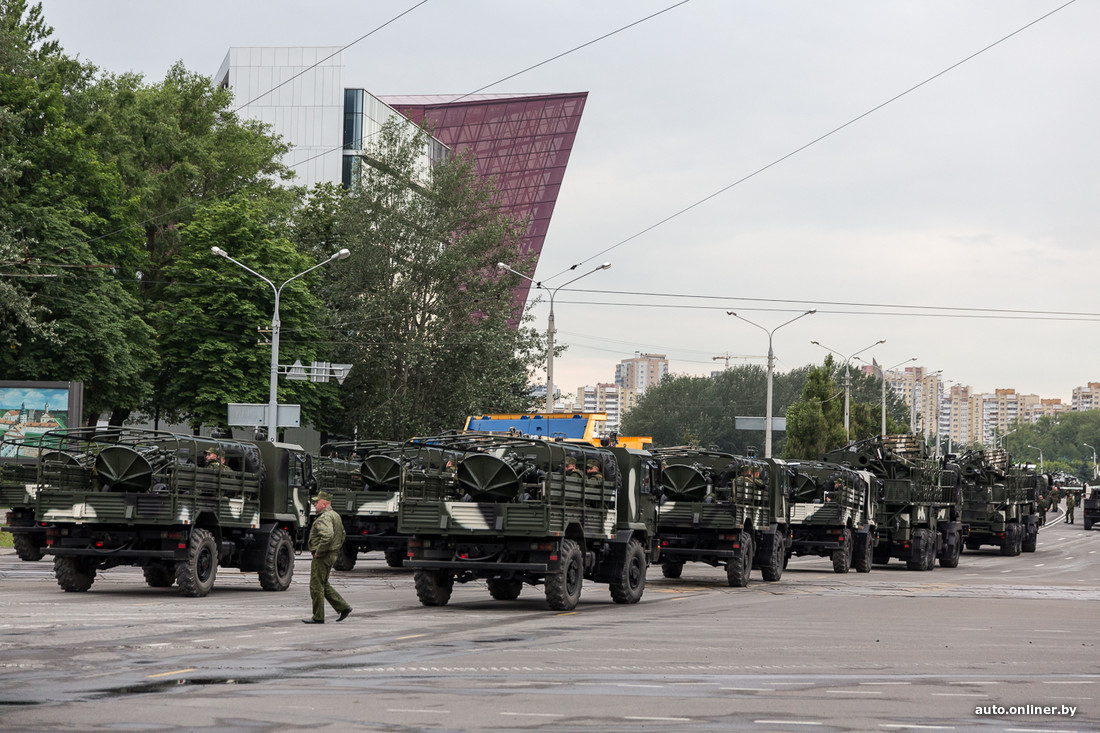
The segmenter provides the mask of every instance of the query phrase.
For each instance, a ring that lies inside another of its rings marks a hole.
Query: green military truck
[[[1082,488],[1089,491],[1083,500],[1081,510],[1085,531],[1091,530],[1093,526],[1100,518],[1100,485],[1095,484],[1091,486],[1086,485]]]
[[[764,581],[777,581],[781,578],[789,547],[788,527],[790,472],[783,460],[746,457],[692,447],[658,449],[652,454],[663,463],[660,503],[658,510],[658,541],[663,573],[666,578],[679,578],[686,562],[700,562],[714,567],[725,566],[728,584],[732,587],[746,587],[752,568],[758,568]]]
[[[182,596],[203,597],[211,591],[219,565],[257,573],[264,590],[286,590],[291,583],[295,552],[303,547],[309,517],[313,459],[298,446],[280,443],[220,440],[153,431],[114,427],[59,430],[43,435],[50,448],[39,456],[35,519],[46,528],[46,553],[54,556],[55,575],[62,590],[73,592],[88,591],[99,571],[118,566],[140,566],[150,587],[168,588],[175,584]]]
[[[597,448],[588,443],[470,433],[414,439],[406,443],[397,531],[409,537],[406,567],[413,567],[416,594],[424,606],[444,606],[450,599],[454,583],[484,579],[494,600],[515,600],[525,584],[543,585],[548,605],[555,610],[571,610],[578,604],[584,580],[608,584],[615,603],[636,603],[643,594],[648,564],[655,559],[656,492],[660,483],[660,466],[648,452],[626,448]]]
[[[961,518],[961,495],[958,472],[952,468],[946,469],[941,461],[929,458],[923,441],[911,435],[887,435],[866,439],[828,453],[823,460],[847,465],[858,470],[866,470],[882,481],[882,492],[877,499],[875,511],[879,539],[872,556],[874,564],[886,564],[893,558],[904,560],[909,570],[933,571],[937,557],[941,566],[947,568],[957,567],[967,529]]]
[[[12,534],[14,547],[19,558],[24,561],[37,561],[44,558],[45,530],[35,522],[34,514],[37,485],[37,439],[22,440],[6,434],[0,438],[0,507],[7,509],[4,524],[0,529]]]
[[[341,516],[347,537],[334,566],[337,570],[348,571],[354,569],[359,553],[382,551],[388,566],[397,568],[402,566],[406,555],[407,537],[398,533],[397,529],[401,471],[401,443],[382,441],[351,441],[324,444],[314,468],[319,490],[329,491],[333,495],[332,506]]]
[[[791,462],[790,466],[795,472],[791,494],[790,525],[791,544],[787,556],[813,555],[831,558],[835,573],[847,573],[853,567],[860,573],[871,572],[873,552],[878,540],[874,506],[882,488],[882,481],[867,471],[857,471],[839,464],[824,462]]]
[[[963,480],[963,521],[970,527],[965,547],[973,552],[985,545],[999,546],[1001,555],[1013,556],[1036,550],[1040,516],[1038,506],[1040,487],[1039,477],[1029,468],[1012,466],[1008,452],[1002,449],[972,450],[954,460],[961,471]]]

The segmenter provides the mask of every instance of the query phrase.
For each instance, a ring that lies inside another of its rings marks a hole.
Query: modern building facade
[[[1100,382],[1089,382],[1086,387],[1074,387],[1072,394],[1072,399],[1071,403],[1073,411],[1083,411],[1100,409]]]
[[[644,354],[637,351],[632,359],[624,359],[616,366],[614,383],[625,389],[632,389],[639,395],[644,394],[649,387],[658,384],[664,376],[668,374],[668,363],[667,356],[663,354]]]
[[[292,147],[285,161],[297,174],[297,182],[308,187],[320,182],[353,184],[361,160],[369,160],[370,143],[388,119],[405,120],[412,126],[425,123],[435,136],[425,153],[425,168],[449,150],[470,150],[475,157],[478,175],[492,178],[498,190],[498,201],[507,212],[528,224],[521,251],[526,260],[515,268],[532,277],[545,241],[588,93],[503,95],[499,94],[377,97],[362,89],[344,89],[342,81],[342,56],[340,47],[231,47],[216,76],[217,83],[233,91],[239,115],[266,123]],[[525,305],[531,282],[525,280],[516,288],[517,306]]]

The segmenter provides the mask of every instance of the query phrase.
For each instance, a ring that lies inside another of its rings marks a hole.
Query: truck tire
[[[760,563],[760,569],[763,580],[767,582],[774,582],[781,579],[784,567],[784,562],[786,551],[784,546],[783,535],[779,529],[771,535],[771,547],[765,563]]]
[[[15,548],[15,555],[25,562],[37,562],[47,555],[42,551],[42,547],[31,535],[20,532],[19,534],[12,533],[11,538],[11,543]],[[1085,528],[1088,529],[1088,519],[1085,519]]]
[[[681,577],[684,565],[684,561],[664,561],[662,564],[662,571],[663,577],[671,579],[677,579]]]
[[[740,554],[728,560],[726,564],[727,576],[727,582],[730,587],[747,587],[750,575],[754,553],[753,539],[749,532],[743,532],[739,543],[740,547]]]
[[[842,546],[834,550],[831,556],[834,573],[840,574],[844,574],[848,573],[851,567],[854,552],[852,535],[851,530],[846,528],[843,534]]]
[[[515,578],[502,579],[498,578],[491,578],[487,580],[488,587],[491,597],[496,600],[507,601],[515,600],[520,596],[523,585],[523,581]]]
[[[150,587],[159,588],[170,588],[175,582],[175,571],[174,564],[168,562],[154,561],[143,567],[143,574],[146,582]]]
[[[344,571],[349,571],[353,569],[356,564],[357,558],[357,549],[345,542],[339,549],[336,560],[333,566],[335,570]]]
[[[205,597],[213,587],[217,571],[218,555],[216,543],[212,534],[200,527],[192,530],[186,558],[176,562],[175,573],[180,595],[187,597]]]
[[[931,531],[921,528],[912,531],[912,538],[915,543],[919,544],[920,554],[916,559],[907,561],[907,570],[927,571],[934,568],[935,554],[934,536]]]
[[[1025,537],[1022,544],[1022,552],[1033,553],[1037,550],[1037,544],[1038,524],[1030,524],[1027,529]]]
[[[1083,518],[1084,526],[1084,531],[1090,531],[1093,525],[1093,520],[1087,516]],[[1030,550],[1033,551],[1035,550]]]
[[[384,551],[384,555],[387,566],[394,568],[401,568],[403,565],[407,555],[407,549],[404,547]]]
[[[637,603],[643,595],[646,578],[647,564],[646,553],[641,543],[636,539],[632,539],[628,544],[621,574],[617,581],[610,584],[610,592],[613,602],[620,604],[630,604]]]
[[[294,546],[289,534],[283,528],[276,528],[270,533],[264,558],[263,566],[259,573],[259,578],[262,588],[267,591],[284,591],[288,589],[291,583],[294,569]]]
[[[962,547],[958,533],[953,536],[954,542],[947,544],[939,557],[939,563],[942,568],[956,568],[959,563]]]
[[[55,576],[60,587],[66,592],[86,592],[92,585],[96,575],[96,568],[89,567],[85,561],[79,558],[64,556],[56,556],[54,560],[54,566]]]
[[[1005,536],[1000,547],[1000,555],[1005,556],[1014,556],[1019,553],[1017,549],[1018,545],[1017,535],[1019,526],[1015,524],[1011,524],[1006,527]]]
[[[550,608],[554,610],[566,611],[574,609],[579,601],[582,589],[584,566],[582,553],[577,543],[569,539],[564,539],[561,545],[558,569],[545,577],[545,594]]]
[[[889,542],[880,540],[878,546],[874,548],[873,555],[873,563],[878,564],[885,565],[889,563],[891,556],[890,550],[891,548]]]
[[[418,599],[424,606],[443,606],[447,604],[452,594],[454,581],[454,572],[443,569],[417,569],[414,574],[414,583]]]
[[[871,532],[867,532],[863,546],[854,558],[854,567],[858,573],[870,573],[872,566],[872,559],[874,550],[873,545],[873,537]]]

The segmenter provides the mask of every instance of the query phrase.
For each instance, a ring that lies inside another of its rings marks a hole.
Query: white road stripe
[[[769,725],[799,725],[816,726],[823,724],[819,721],[807,721],[785,720],[754,720],[754,724]]]

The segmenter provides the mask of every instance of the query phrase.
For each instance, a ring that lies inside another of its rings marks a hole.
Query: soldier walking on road
[[[338,614],[337,623],[346,619],[353,609],[330,584],[329,579],[331,571],[346,537],[341,518],[337,512],[331,508],[332,494],[322,490],[317,496],[314,503],[317,514],[313,522],[308,541],[308,546],[312,554],[310,582],[310,592],[312,604],[312,618],[303,619],[303,623],[324,624],[324,604],[326,600]]]
[[[1076,503],[1073,493],[1068,493],[1066,499],[1066,523],[1070,524],[1074,523],[1074,510]]]

